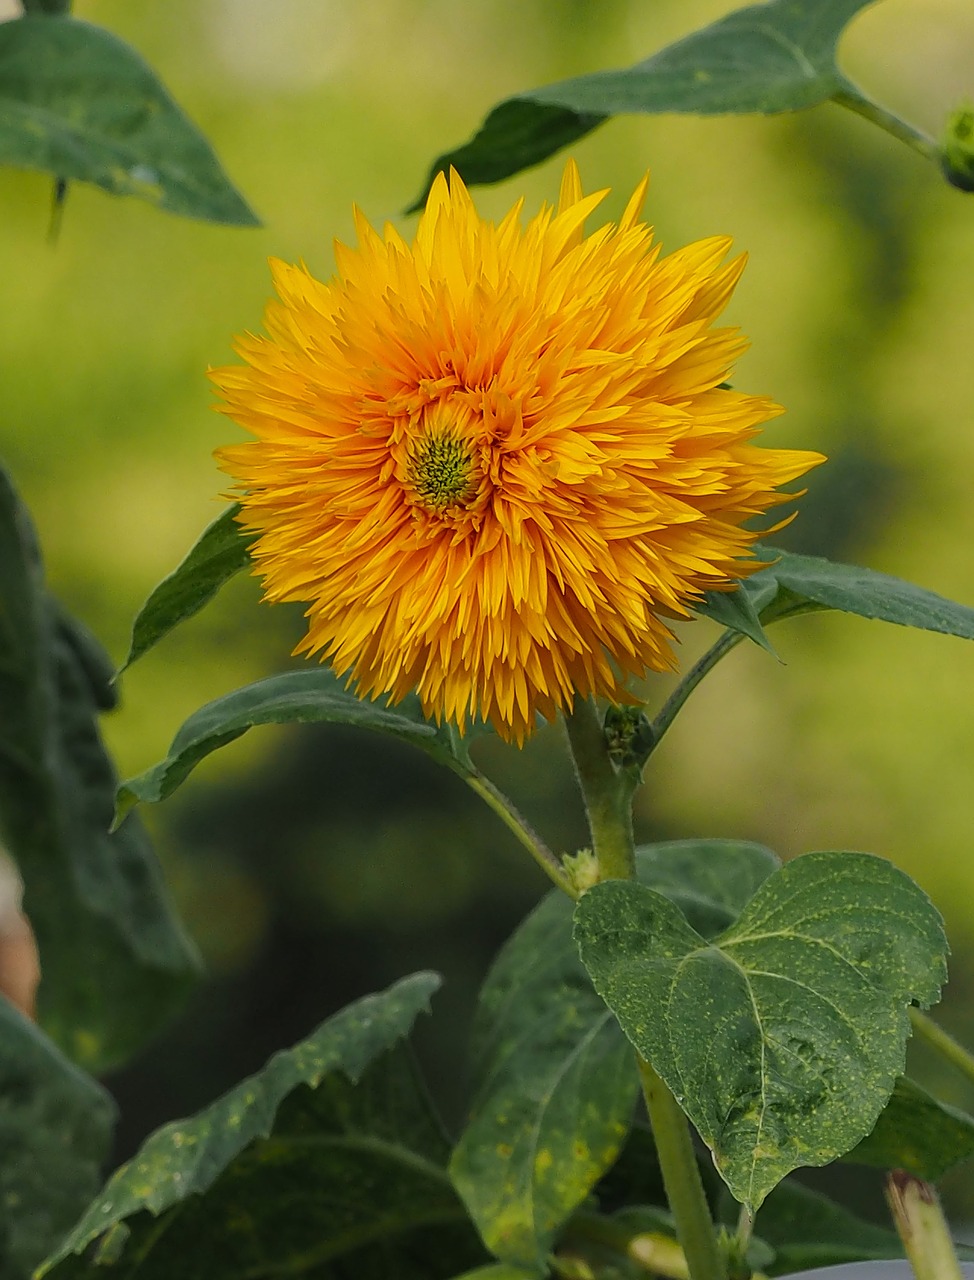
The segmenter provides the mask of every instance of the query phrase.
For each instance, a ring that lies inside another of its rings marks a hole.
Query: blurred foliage
[[[469,8],[443,0],[382,0],[356,8],[331,0],[171,0],[165,7],[78,0],[75,16],[104,24],[143,53],[208,139],[265,226],[244,231],[191,223],[75,185],[69,191],[57,247],[46,244],[50,181],[38,175],[1,171],[4,380],[0,448],[39,526],[53,588],[122,661],[136,609],[218,512],[222,482],[209,455],[236,430],[208,412],[204,368],[228,359],[231,334],[256,327],[270,287],[265,258],[272,253],[332,273],[331,238],[351,239],[353,199],[372,220],[397,219],[436,153],[469,137],[491,104],[526,87],[633,61],[729,9],[717,0],[485,1]],[[790,414],[768,431],[769,443],[823,449],[832,461],[813,475],[787,546],[864,563],[974,603],[969,364],[974,256],[970,206],[922,160],[866,124],[827,106],[793,118],[617,118],[575,146],[587,189],[611,184],[610,217],[644,167],[654,172],[648,212],[666,249],[721,231],[752,256],[729,315],[753,342],[734,384],[785,401]],[[501,941],[542,892],[543,879],[462,784],[407,748],[327,728],[254,733],[207,764],[181,795],[151,815],[155,837],[190,925],[214,972],[187,1017],[113,1086],[124,1110],[123,1151],[150,1126],[198,1106],[343,1003],[419,967],[444,970],[434,1082],[460,1098],[456,1069],[469,995]],[[974,756],[974,656],[963,642],[828,615],[786,625],[773,635],[784,665],[745,645],[698,692],[660,751],[641,801],[639,837],[715,835],[759,840],[787,854],[825,846],[884,853],[917,879],[944,910],[955,952],[944,1017],[958,1034],[973,1036],[969,770]],[[105,728],[125,775],[161,758],[176,727],[204,701],[285,666],[302,624],[294,610],[258,608],[256,584],[243,578],[125,676],[122,708]],[[964,0],[904,0],[867,9],[842,45],[841,62],[852,78],[935,133],[965,91],[974,59],[974,13]],[[492,741],[477,746],[478,762],[520,800],[555,848],[574,848],[584,828],[557,733],[549,732],[521,756]],[[500,213],[522,191],[530,208],[556,195],[558,159],[501,187],[474,193],[483,212]],[[687,663],[715,637],[708,622],[684,630]],[[672,685],[660,676],[646,690],[656,707]],[[974,1214],[970,1186],[956,1188],[954,1205]],[[374,814],[374,778],[382,777],[384,811]],[[953,1080],[923,1078],[950,1097]]]

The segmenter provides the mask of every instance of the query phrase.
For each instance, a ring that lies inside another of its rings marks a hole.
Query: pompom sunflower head
[[[467,717],[483,717],[506,739],[522,742],[540,715],[551,719],[579,694],[626,700],[626,679],[675,666],[669,621],[685,617],[706,589],[729,589],[756,564],[745,558],[757,535],[742,525],[783,500],[778,490],[823,459],[816,453],[755,447],[757,428],[782,411],[773,401],[722,387],[746,344],[737,330],[715,325],[744,267],[743,256],[725,263],[731,242],[715,236],[661,257],[641,216],[647,181],[640,182],[621,219],[586,236],[582,226],[608,192],[583,196],[575,163],[568,162],[558,202],[522,226],[520,201],[498,225],[481,220],[459,175],[438,176],[411,245],[389,224],[381,237],[357,211],[358,246],[336,245],[338,275],[323,284],[302,267],[271,262],[278,298],[267,306],[264,336],[244,336],[235,348],[245,363],[212,371],[225,411],[255,438],[217,451],[221,467],[235,479],[243,525],[259,534],[252,553],[268,599],[307,602],[308,632],[297,650],[319,655],[367,695],[399,700],[415,689],[428,716],[463,726]]]

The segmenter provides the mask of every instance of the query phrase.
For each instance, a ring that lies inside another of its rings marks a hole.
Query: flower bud
[[[949,117],[944,137],[941,162],[943,173],[950,184],[966,192],[974,192],[974,105],[964,104],[956,109]]]

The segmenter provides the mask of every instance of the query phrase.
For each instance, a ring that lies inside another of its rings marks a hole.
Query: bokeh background
[[[135,610],[221,508],[212,448],[241,434],[210,410],[205,368],[229,360],[232,334],[258,325],[269,290],[267,255],[304,260],[323,277],[332,274],[332,238],[351,239],[353,200],[377,223],[415,224],[400,212],[417,194],[433,156],[467,138],[493,103],[523,88],[636,60],[734,7],[722,0],[387,0],[169,0],[163,5],[77,0],[75,14],[106,26],[139,48],[207,136],[265,225],[253,231],[191,223],[78,186],[70,191],[57,243],[47,242],[51,182],[41,175],[0,171],[0,348],[3,352],[0,451],[37,519],[52,586],[121,661]],[[631,117],[610,122],[574,148],[586,188],[613,187],[606,209],[615,216],[644,169],[653,171],[648,216],[666,247],[725,232],[752,256],[729,315],[753,340],[734,383],[781,400],[790,412],[769,429],[768,442],[828,452],[786,540],[792,548],[860,562],[974,604],[974,288],[974,199],[947,188],[931,165],[858,118],[829,105],[797,116],[727,118]],[[421,966],[441,969],[447,980],[419,1044],[447,1115],[459,1118],[465,1094],[463,1052],[473,994],[496,948],[547,886],[502,827],[457,780],[406,749],[344,730],[256,731],[208,761],[174,799],[147,815],[178,904],[207,961],[209,975],[182,1018],[131,1067],[109,1081],[122,1105],[121,1155],[151,1126],[199,1106],[344,1003]],[[832,615],[787,622],[774,636],[784,663],[742,646],[697,693],[656,758],[637,813],[642,839],[718,834],[760,840],[787,857],[815,848],[861,848],[886,855],[917,879],[944,911],[955,955],[941,1020],[974,1041],[974,645]],[[256,583],[242,578],[125,676],[123,706],[104,726],[124,776],[155,762],[186,714],[239,684],[289,666],[301,612],[260,606]],[[883,0],[856,18],[841,47],[843,68],[883,102],[935,135],[957,100],[974,95],[974,10],[968,0]],[[521,755],[487,740],[478,758],[560,849],[584,843],[583,820],[559,732],[544,732]],[[531,209],[556,195],[561,157],[475,197],[484,214],[499,215],[523,192]],[[974,1106],[957,1081],[918,1055],[916,1070],[952,1100]],[[954,1212],[974,1219],[969,1170],[947,1188]],[[716,635],[701,621],[682,633],[687,663]],[[645,692],[656,705],[671,685],[660,677]]]

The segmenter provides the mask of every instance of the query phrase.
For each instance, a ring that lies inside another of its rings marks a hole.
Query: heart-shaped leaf
[[[814,853],[787,864],[764,882],[734,925],[711,943],[691,928],[676,906],[655,891],[635,882],[607,881],[587,891],[576,906],[575,932],[582,958],[597,990],[616,1015],[629,1039],[663,1078],[712,1151],[719,1170],[737,1199],[754,1209],[787,1172],[799,1165],[822,1165],[847,1152],[872,1129],[903,1070],[911,1001],[926,1006],[937,998],[945,973],[946,942],[939,913],[911,880],[886,861],[860,853]]]
[[[481,991],[471,1057],[477,1068],[479,1091],[468,1123],[451,1160],[451,1176],[491,1252],[508,1263],[540,1266],[555,1234],[617,1156],[631,1123],[639,1083],[632,1052],[616,1021],[594,991],[578,957],[571,935],[572,902],[562,894],[552,893],[526,919],[500,953]]]

